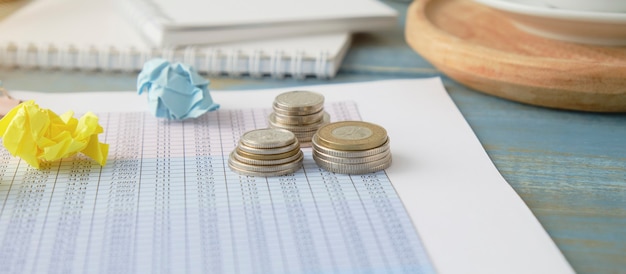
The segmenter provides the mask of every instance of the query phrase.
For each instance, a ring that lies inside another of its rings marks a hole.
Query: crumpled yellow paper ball
[[[103,132],[103,128],[98,123],[98,117],[89,111],[79,119],[73,117],[73,111],[69,111],[60,116],[48,109],[42,109],[31,100],[19,104],[0,120],[0,134],[3,144],[12,155],[20,157],[33,167],[39,169],[40,163],[53,161],[72,156],[80,152],[93,159],[103,167],[106,163],[109,148],[108,144],[100,143],[98,139],[98,134]]]

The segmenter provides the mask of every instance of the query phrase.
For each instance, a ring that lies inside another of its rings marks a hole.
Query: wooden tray
[[[606,47],[570,43],[539,37],[519,30],[505,14],[469,0],[416,0],[408,8],[405,37],[409,45],[417,52],[445,74],[457,81],[481,92],[520,102],[547,107],[563,109],[602,112],[626,112],[626,47]]]

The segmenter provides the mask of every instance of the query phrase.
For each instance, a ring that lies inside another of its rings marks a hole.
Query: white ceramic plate
[[[516,24],[519,28],[530,33],[553,39],[579,43],[599,45],[616,46],[626,46],[626,13],[612,12],[600,12],[569,10],[553,8],[547,6],[535,5],[533,0],[473,0],[477,2],[506,13]]]

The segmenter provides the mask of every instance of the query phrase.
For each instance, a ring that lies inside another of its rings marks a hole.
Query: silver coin
[[[285,153],[291,151],[295,149],[299,149],[300,145],[298,139],[296,139],[294,134],[294,142],[286,146],[281,147],[265,148],[260,148],[252,147],[248,146],[240,141],[238,145],[238,148],[243,151],[248,153],[255,154],[267,155],[270,154],[278,154]]]
[[[319,111],[323,108],[324,100],[324,96],[318,93],[309,91],[291,91],[280,94],[275,98],[273,106],[279,110],[284,110],[290,112],[294,111],[311,113]]]
[[[309,137],[302,137],[298,138],[298,139],[301,147],[310,147],[311,145],[311,138]]]
[[[277,123],[291,125],[306,125],[313,124],[317,123],[322,120],[325,112],[321,110],[315,113],[304,115],[287,115],[281,114],[277,112],[274,112],[274,118]]]
[[[229,163],[229,168],[230,166],[231,170],[241,175],[250,176],[268,177],[272,177],[284,175],[293,173],[301,169],[302,165],[291,167],[293,168],[278,171],[270,172],[265,172],[251,171],[243,169],[239,169],[239,168],[235,166],[231,166]]]
[[[273,107],[274,112],[281,115],[292,116],[306,115],[319,112],[320,111],[324,109],[323,105],[320,106],[316,108],[306,109],[302,110],[298,109],[283,109],[278,106],[277,106],[274,102]]]
[[[275,128],[286,129],[294,132],[301,131],[299,132],[306,131],[316,131],[320,127],[330,122],[330,116],[327,112],[323,112],[323,119],[317,122],[312,124],[302,125],[292,125],[284,124],[277,122],[276,117],[274,112],[269,115],[269,124],[270,128]]]
[[[294,150],[283,153],[275,154],[255,154],[244,151],[239,147],[235,147],[236,154],[237,154],[248,159],[261,160],[267,161],[270,160],[276,160],[290,157],[296,154],[301,151],[299,148],[294,149]]]
[[[279,165],[295,161],[299,158],[303,157],[302,151],[298,150],[296,154],[283,158],[276,159],[270,160],[263,160],[245,157],[246,156],[242,155],[235,150],[232,154],[239,162],[251,165],[260,166],[268,166]]]
[[[295,136],[291,131],[277,128],[266,128],[264,129],[257,129],[249,131],[243,134],[240,140],[241,143],[249,147],[258,148],[268,148],[283,147],[288,145],[294,142]]]
[[[293,169],[296,166],[302,166],[303,158],[303,154],[299,154],[299,157],[295,160],[291,162],[277,165],[265,166],[260,166],[243,163],[237,160],[234,155],[234,151],[230,154],[228,162],[229,166],[234,167],[239,170],[242,170],[254,172],[277,172],[289,169]]]
[[[311,141],[313,149],[330,156],[340,157],[344,158],[349,157],[365,157],[379,154],[386,150],[390,150],[390,141],[387,137],[387,141],[380,146],[375,148],[364,150],[354,151],[340,150],[329,148],[319,144],[318,137],[317,135],[314,135]]]
[[[323,162],[326,166],[333,166],[339,168],[348,170],[351,169],[359,169],[373,167],[378,166],[385,163],[389,161],[391,161],[391,153],[386,153],[382,158],[368,162],[362,163],[341,163],[330,161],[329,160],[320,158],[313,155],[313,159],[317,161]]]
[[[318,151],[314,149],[312,152],[314,158],[316,157],[326,161],[335,163],[344,164],[362,164],[374,162],[382,159],[386,157],[390,154],[390,150],[388,149],[378,154],[368,156],[360,157],[340,157],[328,155]]]
[[[320,167],[330,172],[332,172],[340,174],[344,174],[355,175],[371,173],[380,171],[386,169],[391,165],[391,161],[388,162],[375,167],[371,167],[360,169],[350,169],[348,170],[336,167],[337,166],[324,166],[324,164],[316,161],[319,167]]]
[[[303,138],[308,138],[309,140],[314,136],[316,131],[312,131],[302,132],[295,131],[293,132],[296,137],[296,138],[300,139]]]
[[[301,136],[312,136],[318,131],[315,128],[307,130],[300,130],[296,128],[295,129],[286,129],[292,132],[296,137]],[[272,125],[269,126],[272,127]],[[282,128],[285,129],[287,128]]]
[[[337,173],[346,174],[361,174],[375,172],[388,168],[392,162],[391,152],[382,159],[367,163],[359,164],[354,164],[336,163],[325,160],[318,157],[312,157],[318,166],[328,171]]]

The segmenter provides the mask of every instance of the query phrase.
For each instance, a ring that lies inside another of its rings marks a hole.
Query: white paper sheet
[[[212,92],[215,102],[220,104],[222,114],[251,109],[270,109],[274,97],[284,91],[299,89],[311,90],[324,94],[328,108],[355,105],[353,112],[337,111],[334,116],[355,119],[352,115],[385,127],[391,140],[393,163],[385,172],[375,173],[383,184],[388,180],[401,200],[406,212],[396,209],[400,221],[407,212],[414,227],[403,234],[411,241],[411,258],[423,258],[424,250],[429,260],[419,260],[419,269],[427,272],[431,271],[429,261],[439,273],[573,273],[572,269],[551,239],[521,199],[499,174],[470,128],[445,91],[439,79],[398,80],[263,90]],[[100,92],[57,94],[13,92],[13,96],[25,99],[34,98],[41,106],[60,112],[72,109],[78,112],[92,111],[101,113],[133,111],[148,113],[146,100],[132,92]],[[171,252],[172,260],[151,266],[160,269],[183,259],[186,270],[192,272],[195,266],[207,266],[202,256],[178,251],[182,244],[175,242],[163,245],[160,238],[148,239],[137,234],[127,240],[139,242],[130,253],[128,264],[115,255],[115,250],[107,250],[102,238],[91,238],[86,249],[98,247],[98,255],[108,254],[112,259],[108,261],[96,256],[77,265],[84,267],[91,264],[103,271],[116,271],[105,262],[117,262],[133,271],[146,267],[139,258],[151,259],[149,255],[133,253],[145,245],[161,244],[152,253]],[[387,254],[388,260],[379,263],[356,256],[338,257],[331,263],[318,256],[318,270],[341,271],[363,271],[349,266],[380,266],[369,270],[382,272],[385,267],[402,272],[403,267],[416,265],[400,261],[398,254],[380,247],[388,245],[394,246],[392,241],[383,237],[372,237],[363,232],[358,239],[364,243],[376,239],[377,245],[367,247],[369,254]],[[246,243],[232,242],[234,247],[248,246],[246,256],[233,258],[256,258],[255,264],[241,266],[236,263],[221,263],[241,272],[265,272],[257,252],[264,248],[250,237]],[[7,224],[16,220],[8,218],[8,207],[13,197],[2,187],[3,210],[0,216],[0,232],[6,233]],[[277,272],[307,269],[305,260],[289,266],[279,259],[274,259],[271,270]],[[185,207],[184,200],[170,196],[172,207],[167,218],[176,218]],[[56,222],[57,215],[46,215],[42,208],[35,219],[38,222]],[[32,259],[39,271],[46,266],[41,255]],[[224,245],[221,259],[226,259],[233,251],[225,250],[231,245]],[[369,208],[375,203],[363,197],[362,208]],[[115,131],[118,125],[109,123],[104,130]],[[336,242],[346,238],[330,233],[324,237],[337,237]],[[311,189],[310,195],[320,195],[320,190]],[[346,254],[350,254],[354,246],[346,245]],[[99,228],[108,226],[96,222],[92,227]],[[44,230],[39,229],[34,238],[40,237]],[[4,177],[1,186],[12,182]],[[135,224],[142,223],[143,217],[137,217]],[[325,236],[322,232],[310,234],[319,237]],[[117,117],[122,114],[111,113],[109,117]],[[394,195],[390,195],[387,201],[394,201]],[[92,205],[95,215],[99,207]],[[364,219],[376,218],[375,214]],[[284,239],[281,243],[293,243]],[[241,230],[242,235],[251,235]]]

